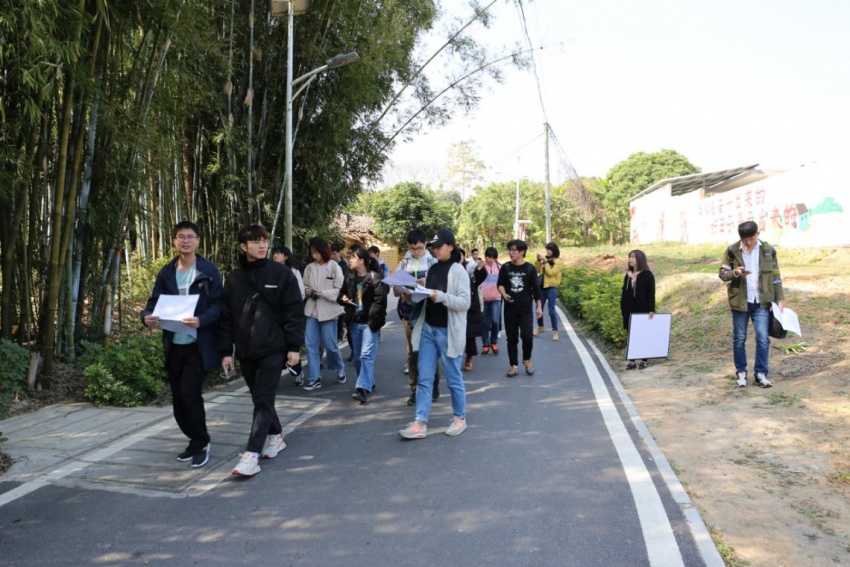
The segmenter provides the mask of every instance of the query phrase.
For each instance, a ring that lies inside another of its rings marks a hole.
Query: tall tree
[[[448,188],[458,192],[462,201],[469,197],[474,187],[483,179],[482,172],[486,169],[485,165],[477,156],[477,150],[472,140],[466,140],[452,144],[449,153],[449,158],[447,168],[447,176],[445,183]]]

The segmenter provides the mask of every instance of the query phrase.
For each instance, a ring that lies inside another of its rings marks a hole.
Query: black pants
[[[264,446],[268,435],[276,435],[283,431],[275,408],[276,394],[287,353],[275,353],[256,360],[240,359],[242,373],[249,388],[254,405],[253,422],[246,450],[250,452],[260,453]]]
[[[199,452],[211,441],[206,426],[204,401],[202,395],[202,383],[205,376],[201,354],[197,342],[188,345],[172,344],[170,349],[167,370],[173,398],[173,414],[180,429],[190,440],[190,447],[193,452]]]
[[[523,360],[530,360],[532,355],[533,343],[533,326],[534,320],[532,307],[517,307],[505,302],[504,315],[504,328],[507,340],[507,347],[510,366],[518,366],[518,346],[519,338],[522,339]]]

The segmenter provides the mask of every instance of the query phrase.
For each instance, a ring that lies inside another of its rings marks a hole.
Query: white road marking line
[[[580,356],[594,393],[600,411],[622,465],[634,499],[647,551],[649,562],[652,567],[684,567],[684,563],[669,520],[651,477],[619,414],[600,373],[588,351],[580,340],[561,309],[557,308],[558,315],[573,345]]]

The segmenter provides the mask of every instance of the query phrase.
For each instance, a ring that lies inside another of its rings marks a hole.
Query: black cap
[[[440,229],[436,234],[427,244],[429,247],[446,245],[447,244],[454,246],[456,246],[456,242],[454,234],[450,230],[446,229]]]

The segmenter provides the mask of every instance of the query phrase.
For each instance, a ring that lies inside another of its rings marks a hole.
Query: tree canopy
[[[382,240],[403,248],[407,245],[406,236],[410,230],[419,229],[429,236],[442,228],[454,229],[454,207],[449,200],[440,200],[434,191],[423,188],[420,183],[407,182],[398,184],[391,188],[370,194],[369,199],[370,213],[373,217],[375,230]]]
[[[631,155],[625,160],[613,166],[606,175],[603,186],[602,206],[604,210],[604,231],[608,234],[610,241],[617,243],[627,242],[629,232],[629,199],[641,191],[661,180],[701,172],[700,168],[694,165],[686,158],[674,150],[666,149],[651,153],[639,152]]]

